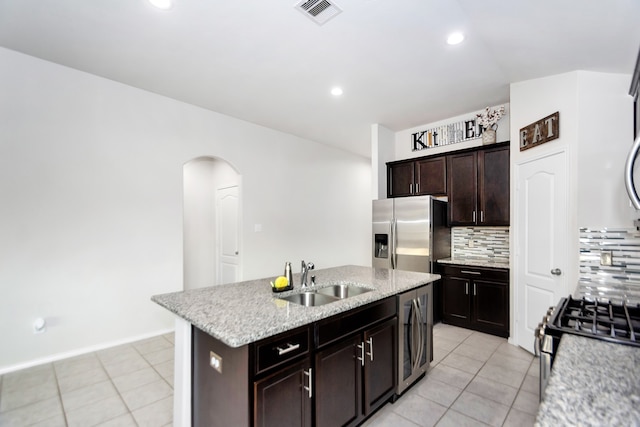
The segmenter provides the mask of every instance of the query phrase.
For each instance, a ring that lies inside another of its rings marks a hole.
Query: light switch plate
[[[612,264],[612,251],[608,251],[602,250],[600,256],[600,264],[603,266],[611,266]]]

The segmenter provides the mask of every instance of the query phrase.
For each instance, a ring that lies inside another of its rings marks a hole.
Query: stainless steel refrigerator
[[[387,268],[423,272],[433,272],[433,263],[438,259],[451,257],[451,238],[450,229],[447,225],[447,203],[428,196],[413,197],[373,200],[373,260],[372,264],[374,268]]]

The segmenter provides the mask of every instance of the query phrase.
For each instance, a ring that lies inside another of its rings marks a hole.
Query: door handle
[[[553,269],[549,272],[553,275],[560,276],[562,273],[560,269],[558,268],[554,268],[556,269]]]
[[[640,134],[636,139],[626,160],[624,177],[625,179],[625,186],[629,197],[632,203],[636,210],[640,210],[640,197],[638,196],[633,178],[633,171],[636,158],[637,154],[640,149]]]
[[[369,352],[367,353],[366,354],[370,356],[370,361],[372,362],[374,361],[373,348],[373,344],[372,337],[368,337],[370,338],[365,342],[368,344],[369,344]]]
[[[311,400],[312,396],[312,368],[309,368],[308,373],[305,369],[305,371],[303,371],[304,375],[308,377],[308,388],[307,386],[303,386],[304,389],[308,391],[308,396]]]
[[[365,364],[365,349],[364,342],[361,342],[361,344],[357,345],[357,348],[360,349],[360,357],[357,357],[357,360],[361,361],[361,365],[364,366]]]

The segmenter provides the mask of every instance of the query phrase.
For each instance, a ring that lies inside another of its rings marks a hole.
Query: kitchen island
[[[349,284],[370,289],[372,291],[323,305],[308,307],[282,300],[287,295],[300,292],[299,275],[294,275],[295,289],[280,294],[272,293],[269,278],[153,296],[152,300],[176,315],[176,345],[174,399],[174,425],[191,426],[192,354],[192,329],[201,331],[230,350],[244,351],[260,340],[295,333],[305,327],[335,316],[382,304],[391,297],[428,284],[439,279],[440,275],[354,266],[315,270],[317,288],[335,284]]]
[[[540,406],[535,425],[539,427],[580,426],[640,426],[640,348],[565,333],[561,339],[548,384],[545,391],[545,396]]]

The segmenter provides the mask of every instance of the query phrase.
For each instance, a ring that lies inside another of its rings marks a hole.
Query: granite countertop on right
[[[437,260],[438,263],[445,264],[468,265],[466,266],[485,267],[494,268],[509,269],[509,260],[499,259],[484,258],[474,257],[465,257],[455,256],[457,257],[446,258]]]
[[[543,400],[540,405],[535,426],[540,427],[581,426],[640,426],[640,348],[571,334],[563,334]]]

